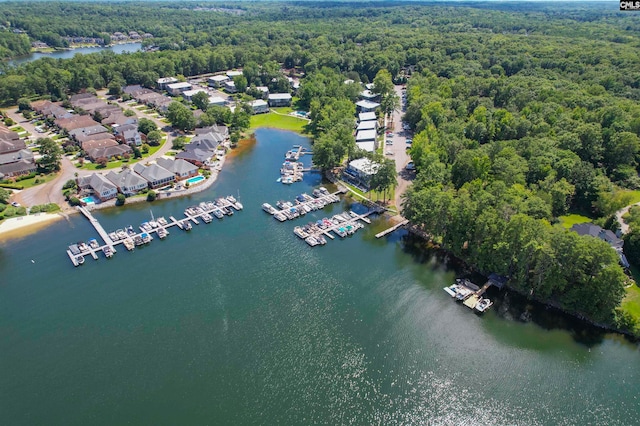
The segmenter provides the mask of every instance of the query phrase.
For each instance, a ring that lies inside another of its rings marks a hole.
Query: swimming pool
[[[88,205],[91,204],[96,204],[100,201],[99,200],[92,196],[88,196],[81,199],[81,201]]]
[[[187,179],[187,181],[185,181],[189,183],[192,184],[198,183],[205,179],[203,176],[200,175]]]

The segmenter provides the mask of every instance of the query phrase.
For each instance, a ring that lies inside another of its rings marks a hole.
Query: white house
[[[377,120],[377,118],[375,112],[363,112],[358,115],[358,118],[360,122],[365,121]]]
[[[360,93],[360,98],[365,100],[374,101],[378,99],[379,97],[379,95],[369,90],[365,90]]]
[[[220,106],[224,107],[226,105],[226,101],[224,98],[216,96],[211,96],[213,97],[209,97],[209,106]]]
[[[356,135],[356,145],[360,148],[366,151],[371,152],[375,151],[376,147],[376,130],[359,130]]]
[[[373,162],[366,158],[360,158],[350,162],[345,170],[345,175],[350,180],[354,180],[366,187],[368,187],[371,177],[376,174],[380,166],[380,164]]]
[[[167,89],[167,90],[171,95],[175,96],[179,96],[186,91],[191,89],[192,85],[190,83],[186,82],[179,82],[170,84],[166,85]]]
[[[243,72],[238,70],[229,70],[231,71],[227,71],[226,74],[229,79],[232,79],[237,76],[243,75]]]
[[[227,81],[223,83],[223,89],[229,93],[236,93],[237,91],[237,89],[234,81]]]
[[[377,126],[378,124],[377,120],[371,120],[367,121],[362,121],[358,124],[357,129],[357,131],[366,130],[377,130]]]
[[[380,105],[379,103],[373,102],[366,100],[362,100],[355,103],[356,106],[358,111],[361,112],[372,112],[376,110]]]
[[[269,112],[269,106],[267,102],[263,100],[259,99],[260,100],[254,100],[249,103],[252,108],[254,114],[267,113]]]
[[[292,101],[292,96],[288,93],[276,93],[268,95],[268,102],[269,106],[274,107],[290,106]]]
[[[166,89],[168,84],[178,83],[178,79],[174,77],[164,77],[166,78],[161,78],[156,81],[159,90],[164,90]]]
[[[191,102],[194,95],[201,92],[207,93],[207,91],[201,88],[196,88],[198,89],[186,90],[181,94],[186,101]]]
[[[222,87],[225,82],[230,80],[230,78],[226,75],[214,75],[216,76],[209,77],[208,80],[208,85],[212,87],[218,88]]]

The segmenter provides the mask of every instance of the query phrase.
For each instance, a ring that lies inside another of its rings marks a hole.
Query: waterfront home
[[[122,144],[117,144],[114,146],[110,146],[93,148],[86,151],[87,155],[91,161],[95,161],[100,158],[106,158],[109,160],[119,157],[123,156],[125,154],[131,155],[133,151],[130,146]]]
[[[196,147],[192,147],[186,146],[184,151],[177,154],[174,158],[184,160],[200,168],[208,168],[210,163],[211,165],[212,159],[215,155],[215,152],[207,149],[203,149]]]
[[[620,264],[625,268],[629,268],[630,266],[628,261],[623,252],[624,240],[618,237],[616,234],[609,230],[604,229],[599,226],[592,223],[579,223],[581,224],[576,224],[571,227],[571,231],[575,232],[582,236],[589,236],[600,239],[608,243],[617,253],[620,259]]]
[[[101,174],[94,173],[90,175],[78,178],[77,182],[80,189],[88,194],[96,196],[103,202],[116,197],[118,191],[117,188],[114,184]]]
[[[378,124],[377,120],[371,120],[367,121],[361,121],[357,126],[357,131],[372,130],[377,130]]]
[[[356,137],[356,145],[360,148],[372,153],[376,148],[376,134],[377,136],[376,130],[370,129],[372,130],[361,130],[357,132]]]
[[[224,83],[230,80],[230,78],[226,75],[221,74],[223,75],[216,75],[208,78],[208,85],[212,87],[218,88],[222,87]]]
[[[380,105],[379,103],[366,100],[362,100],[355,103],[356,107],[359,113],[360,112],[374,112]]]
[[[377,118],[375,112],[360,112],[362,113],[358,114],[358,118],[359,122],[375,120],[377,120]]]
[[[253,114],[268,113],[269,111],[269,106],[267,102],[261,99],[260,99],[249,102],[249,104],[252,108]]]
[[[177,180],[183,180],[198,175],[199,168],[191,163],[183,159],[174,159],[176,160],[161,157],[156,160],[157,164],[175,174]]]
[[[185,92],[186,91],[191,89],[193,85],[187,82],[178,82],[176,83],[169,84],[165,87],[167,87],[167,91],[173,96],[179,96]]]
[[[219,125],[214,124],[214,125],[206,127],[200,128],[196,128],[194,131],[196,135],[210,133],[219,134],[222,139],[220,140],[225,140],[229,138],[229,132],[227,126]]]
[[[372,176],[376,174],[380,166],[381,165],[366,158],[360,158],[350,162],[344,172],[344,177],[349,181],[367,189]]]
[[[144,189],[148,188],[148,181],[129,168],[125,168],[119,173],[115,173],[114,171],[110,171],[106,176],[107,179],[115,185],[121,193],[128,196],[133,195]]]
[[[185,146],[185,150],[189,147],[196,147],[202,149],[207,149],[213,151],[224,141],[224,137],[219,133],[215,132],[199,133],[191,139],[190,143]]]
[[[291,106],[292,98],[291,94],[287,93],[274,93],[268,95],[268,103],[270,107],[278,107]]]
[[[159,90],[166,90],[168,85],[170,84],[177,83],[178,79],[174,77],[166,77],[164,78],[159,78],[156,82],[157,86]]]
[[[134,171],[147,180],[149,187],[153,189],[165,186],[176,180],[175,175],[159,165],[154,163],[147,166],[140,163],[138,163],[133,166]]]

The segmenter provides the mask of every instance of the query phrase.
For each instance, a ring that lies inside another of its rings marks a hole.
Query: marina
[[[482,297],[488,289],[492,285],[500,289],[503,287],[505,279],[494,274],[491,274],[488,281],[480,288],[469,280],[460,278],[456,279],[455,283],[443,289],[453,298],[457,301],[460,301],[465,306],[472,310],[474,310],[478,313],[482,313],[489,309],[494,304],[490,299]]]
[[[278,201],[275,208],[266,202],[262,206],[264,211],[272,215],[277,220],[281,222],[288,220],[292,220],[305,215],[312,211],[322,209],[327,205],[332,203],[336,203],[340,201],[338,194],[344,193],[347,190],[343,189],[330,194],[324,186],[313,190],[313,196],[304,193],[297,196],[294,202],[284,201]]]
[[[88,243],[80,242],[70,245],[66,251],[69,258],[75,267],[84,264],[86,254],[90,256],[95,260],[99,259],[97,252],[102,252],[105,258],[111,258],[117,251],[115,246],[122,244],[127,251],[132,251],[137,246],[148,244],[154,239],[153,233],[160,239],[165,239],[170,233],[168,228],[175,226],[181,230],[188,231],[192,229],[192,223],[198,225],[200,220],[207,224],[213,222],[213,216],[219,219],[233,215],[235,211],[243,210],[243,205],[232,196],[218,198],[214,201],[201,202],[196,206],[187,207],[184,212],[185,218],[179,220],[171,215],[168,220],[163,217],[155,219],[151,211],[151,220],[142,222],[138,233],[131,225],[108,233],[100,223],[87,208],[79,206],[78,210],[89,220],[104,243],[101,245],[96,238],[89,239]]]
[[[281,177],[277,180],[284,184],[291,184],[295,182],[302,182],[304,175],[304,171],[307,171],[311,169],[305,169],[303,164],[299,161],[300,157],[307,154],[309,155],[313,154],[300,145],[296,145],[290,150],[285,153],[285,161],[280,170]]]
[[[366,217],[376,212],[372,210],[362,214],[358,214],[352,211],[337,214],[329,218],[324,218],[315,222],[311,222],[307,225],[294,228],[294,234],[305,241],[309,245],[313,247],[317,245],[325,245],[326,241],[325,236],[331,239],[335,239],[334,234],[341,238],[353,235],[358,230],[364,228],[363,222],[369,224],[372,222]]]

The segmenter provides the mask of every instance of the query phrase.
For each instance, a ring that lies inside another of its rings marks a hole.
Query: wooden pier
[[[89,255],[97,261],[99,252],[110,252],[109,257],[117,252],[116,247],[117,245],[140,238],[145,234],[151,237],[149,240],[153,239],[152,234],[154,233],[160,238],[158,231],[161,230],[167,231],[163,237],[169,234],[168,228],[175,226],[185,230],[184,223],[190,221],[196,224],[200,223],[198,219],[216,210],[234,210],[238,211],[242,209],[242,205],[234,200],[230,201],[228,198],[219,198],[216,203],[210,202],[203,202],[198,206],[190,207],[185,210],[185,218],[179,220],[171,215],[169,221],[165,220],[164,225],[154,221],[156,226],[146,230],[141,228],[141,232],[127,231],[125,237],[112,238],[90,211],[84,207],[78,207],[78,209],[91,223],[104,242],[104,244],[93,247],[87,244],[78,244],[77,249],[78,253],[74,254],[71,250],[67,250],[67,254],[74,266],[78,266],[84,262],[84,256]],[[69,246],[71,248],[76,249],[76,247]]]
[[[406,219],[405,219],[393,226],[375,235],[376,238],[380,238],[385,236],[408,224],[410,220]]]
[[[296,204],[290,202],[288,206],[281,209],[277,209],[272,213],[275,218],[280,221],[293,220],[297,218],[302,217],[308,213],[315,210],[319,210],[330,204],[335,203],[340,201],[338,195],[344,191],[337,191],[332,193],[326,193],[312,197],[306,194],[301,194],[306,196],[305,201],[296,201]]]
[[[367,216],[378,212],[375,211],[369,211],[363,214],[358,214],[352,211],[334,215],[331,219],[325,218],[315,223],[311,223],[303,227],[295,227],[294,234],[306,241],[310,246],[323,245],[327,242],[321,238],[325,236],[333,240],[337,236],[344,238],[355,233],[359,229],[365,226],[358,222],[371,223]]]

